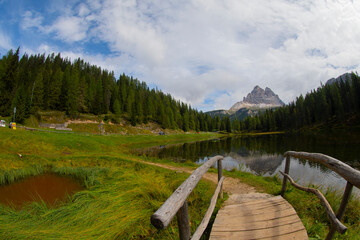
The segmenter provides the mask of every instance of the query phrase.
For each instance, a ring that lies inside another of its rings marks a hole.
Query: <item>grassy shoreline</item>
[[[144,156],[138,156],[131,154],[130,149],[159,145],[172,144],[217,138],[223,136],[215,133],[187,134],[181,134],[160,136],[154,135],[110,135],[106,136],[77,134],[66,134],[47,132],[33,132],[22,130],[14,131],[0,127],[0,184],[12,182],[30,175],[36,175],[48,170],[66,175],[87,176],[81,180],[88,189],[75,195],[68,202],[56,209],[50,209],[40,204],[32,204],[26,207],[27,211],[16,212],[6,207],[0,206],[0,238],[12,238],[17,239],[32,238],[41,238],[84,239],[174,239],[178,239],[176,221],[173,221],[169,229],[160,232],[151,226],[149,220],[150,216],[167,198],[188,175],[173,172],[168,170],[145,165],[137,161],[159,162],[181,167],[197,168],[196,164],[189,162],[177,163],[164,159],[151,158]],[[324,239],[327,233],[329,224],[324,210],[315,196],[300,191],[290,186],[284,196],[295,208],[307,229],[309,236],[315,239]],[[190,198],[189,203],[192,232],[196,228],[206,210],[214,188],[212,183],[202,181]],[[278,178],[265,178],[242,172],[224,172],[225,176],[235,177],[255,187],[260,191],[278,195],[282,186]],[[349,229],[345,235],[335,235],[339,239],[359,239],[360,225],[360,201],[352,199],[347,209],[344,220]],[[329,191],[326,196],[336,212],[340,201],[337,193]],[[98,214],[86,213],[93,208]],[[59,225],[51,226],[59,219]],[[120,222],[115,224],[107,219]],[[68,229],[68,221],[72,227]],[[122,210],[126,215],[120,215]],[[39,220],[45,216],[45,221]],[[23,157],[19,157],[19,152]]]
[[[178,230],[175,219],[171,224],[166,230],[158,231],[150,223],[150,217],[182,182],[189,176],[185,173],[176,173],[172,171],[140,163],[135,160],[143,160],[142,157],[134,156],[128,153],[130,148],[152,145],[201,140],[217,137],[217,134],[183,134],[159,136],[104,136],[76,134],[67,134],[18,130],[14,131],[7,128],[0,128],[0,185],[7,184],[29,176],[36,175],[46,172],[53,172],[63,175],[69,175],[79,179],[86,189],[69,198],[67,202],[56,208],[50,208],[41,203],[34,203],[24,206],[22,211],[18,211],[0,204],[0,239],[140,239],[178,239]],[[191,230],[194,232],[207,208],[215,188],[214,183],[202,180],[190,196],[188,200]]]

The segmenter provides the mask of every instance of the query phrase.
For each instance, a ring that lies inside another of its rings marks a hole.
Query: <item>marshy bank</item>
[[[147,144],[151,142],[166,142],[183,138],[188,139],[196,138],[196,134],[189,136],[160,136],[125,136],[121,137],[107,136],[86,136],[74,134],[68,135],[43,132],[11,131],[0,129],[0,137],[5,140],[0,142],[0,185],[9,185],[27,178],[50,172],[62,176],[71,176],[80,182],[84,189],[68,197],[54,208],[42,202],[31,202],[23,206],[21,210],[0,204],[0,239],[116,239],[173,239],[179,233],[175,222],[166,231],[157,231],[151,224],[149,220],[153,213],[179,185],[187,178],[189,174],[172,171],[132,161],[134,157],[124,153],[130,144]],[[215,187],[213,183],[206,181],[202,181],[189,197],[189,206],[192,229],[197,226],[207,208]],[[22,153],[22,158],[17,154]]]
[[[193,169],[197,167],[196,161],[172,161],[166,157],[162,159],[143,155],[139,156],[130,153],[130,149],[154,146],[160,146],[183,142],[192,142],[205,139],[218,138],[217,134],[188,134],[157,136],[106,136],[50,133],[44,132],[10,131],[6,129],[0,129],[0,152],[0,184],[17,181],[18,179],[44,173],[48,165],[59,175],[71,175],[83,182],[86,189],[76,193],[65,203],[55,208],[46,207],[46,204],[32,203],[28,205],[20,212],[0,204],[0,239],[23,239],[30,238],[45,239],[49,238],[66,239],[177,239],[178,231],[175,220],[166,231],[159,231],[150,225],[150,217],[172,193],[189,175],[180,171],[163,169],[158,167],[146,165],[138,161],[146,161]],[[315,197],[297,190],[290,186],[285,195],[287,199],[296,209],[308,231],[309,237],[321,239],[326,235],[329,224],[324,210]],[[215,185],[203,180],[189,198],[191,229],[195,230],[208,206]],[[246,172],[232,170],[224,172],[224,175],[236,178],[254,187],[259,191],[276,194],[281,191],[281,181],[276,177],[262,177]],[[349,228],[346,236],[335,236],[341,239],[356,239],[360,230],[360,203],[353,199],[347,209],[344,221]],[[258,146],[267,148],[261,152],[271,152],[274,147],[282,146],[281,153],[285,152],[289,146],[276,141],[263,141],[258,138],[242,140],[252,153],[259,154]],[[339,203],[338,196],[330,191],[326,194],[335,212]],[[321,146],[324,141],[316,141],[304,146],[311,147],[313,143]],[[197,143],[196,148],[206,150],[206,146]],[[230,149],[231,145],[220,143]],[[181,151],[173,154],[181,155]],[[23,154],[21,159],[17,153]],[[219,140],[213,140],[218,145]],[[207,147],[213,148],[212,144]]]
[[[184,173],[175,174],[171,171],[117,158],[107,158],[104,162],[104,166],[111,163],[114,167],[94,168],[98,170],[93,172],[91,167],[84,168],[93,174],[93,184],[69,197],[68,201],[56,207],[50,207],[40,202],[33,202],[24,206],[21,211],[4,205],[0,205],[0,239],[24,239],[29,238],[46,239],[50,238],[63,239],[79,239],[83,238],[90,239],[170,239],[178,235],[176,221],[168,230],[159,232],[152,227],[149,220],[151,215],[166,199],[188,175]],[[189,198],[189,206],[192,226],[196,226],[201,219],[201,212],[205,212],[214,188],[212,183],[202,181]]]

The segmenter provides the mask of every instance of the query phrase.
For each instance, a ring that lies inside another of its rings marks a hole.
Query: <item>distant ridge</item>
[[[248,116],[257,114],[259,111],[267,109],[280,107],[286,104],[269,88],[266,86],[265,90],[257,85],[247,96],[243,98],[243,100],[236,103],[228,110],[213,110],[206,113],[213,117],[218,115],[220,117],[228,115],[233,119],[236,118],[240,120]]]

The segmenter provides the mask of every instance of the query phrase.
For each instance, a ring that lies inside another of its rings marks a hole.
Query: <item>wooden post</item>
[[[286,160],[284,173],[287,174],[289,174],[290,162],[290,156],[288,155],[286,155]],[[287,177],[285,176],[283,176],[283,182],[282,186],[281,195],[283,197],[286,190],[287,181]]]
[[[151,221],[152,225],[159,229],[165,229],[169,224],[173,218],[184,204],[187,198],[205,173],[207,172],[209,168],[215,164],[218,160],[224,158],[221,156],[215,156],[210,159],[201,166],[194,171],[173,193],[155,213],[151,217]]]
[[[349,182],[347,182],[346,186],[341,203],[336,216],[339,220],[340,222],[345,212],[346,207],[350,198],[353,186],[354,185]],[[326,238],[326,240],[330,240],[332,239],[334,235],[336,230],[334,226],[332,226]]]
[[[217,163],[218,163],[218,181],[219,183],[223,175],[222,163],[222,159],[219,159]],[[220,192],[220,198],[223,199],[223,188],[221,183]]]
[[[190,231],[189,221],[188,210],[187,201],[185,201],[182,207],[178,210],[177,215],[177,219],[179,231],[180,240],[189,240],[191,232]]]

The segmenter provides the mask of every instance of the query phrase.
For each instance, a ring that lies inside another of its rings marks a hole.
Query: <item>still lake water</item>
[[[257,136],[224,138],[199,142],[165,146],[159,146],[141,150],[141,153],[150,156],[171,159],[178,162],[191,161],[201,164],[211,157],[217,155],[224,155],[223,168],[229,171],[235,169],[250,172],[257,175],[266,176],[271,176],[280,175],[279,170],[284,171],[285,163],[284,152],[291,150],[326,154],[344,162],[358,170],[360,167],[360,136],[352,134],[339,135],[287,135],[281,134],[277,135],[267,135]],[[308,186],[312,184],[316,185],[325,190],[329,187],[334,188],[342,192],[346,184],[346,180],[324,166],[319,164],[302,160],[291,158],[290,176],[301,185]],[[354,188],[353,192],[359,195],[359,189]]]

